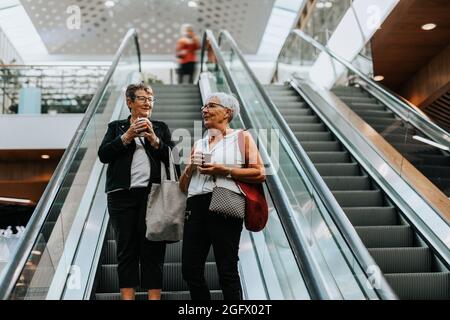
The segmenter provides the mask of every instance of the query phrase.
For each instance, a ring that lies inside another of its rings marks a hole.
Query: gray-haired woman
[[[208,96],[205,104],[202,108],[202,115],[205,126],[208,130],[208,135],[196,142],[191,153],[190,163],[186,167],[180,179],[180,187],[184,192],[188,192],[187,213],[184,230],[182,260],[182,268],[183,278],[188,284],[192,300],[209,300],[211,296],[205,280],[204,273],[206,260],[211,244],[213,248],[220,282],[224,298],[237,300],[242,298],[240,282],[237,263],[240,238],[243,224],[243,219],[225,217],[209,211],[213,187],[218,186],[223,187],[237,193],[241,193],[234,180],[250,183],[259,183],[265,180],[264,167],[256,146],[250,135],[244,131],[245,155],[241,154],[238,141],[239,130],[234,130],[229,127],[229,123],[239,112],[239,103],[233,96],[223,93],[213,93]]]

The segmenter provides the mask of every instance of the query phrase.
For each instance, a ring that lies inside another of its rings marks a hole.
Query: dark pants
[[[145,290],[162,288],[163,274],[163,268],[166,245],[164,242],[156,242],[147,240],[145,236],[146,228],[145,219],[146,207],[148,192],[148,188],[135,188],[135,189],[116,191],[108,194],[108,209],[112,225],[116,235],[119,284],[119,288],[135,288],[139,286]]]
[[[189,82],[187,83],[193,84],[194,81],[195,65],[197,63],[193,62],[187,62],[189,63],[181,64],[180,64],[178,72],[178,83],[181,84],[183,83],[184,76],[186,75],[190,78],[188,80]]]
[[[182,271],[184,279],[188,284],[192,300],[211,300],[210,292],[205,280],[204,273],[206,259],[211,246],[212,245],[224,299],[229,300],[238,300],[242,299],[240,280],[238,269],[238,254],[241,231],[242,231],[243,223],[242,219],[226,218],[208,210],[211,199],[211,193],[208,194],[190,197],[187,201],[187,213],[184,228],[182,256]]]

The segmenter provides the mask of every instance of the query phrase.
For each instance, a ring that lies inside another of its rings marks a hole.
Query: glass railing
[[[285,227],[288,219],[293,226],[307,240],[303,244],[315,269],[315,281],[321,282],[328,298],[337,299],[377,299],[377,293],[367,283],[367,274],[361,268],[357,260],[342,238],[323,204],[319,202],[311,184],[306,177],[304,170],[296,160],[295,154],[282,129],[277,123],[260,90],[246,68],[239,52],[237,52],[235,44],[229,42],[230,38],[222,35],[219,40],[220,50],[230,78],[226,82],[233,83],[231,91],[239,97],[244,108],[241,112],[246,126],[251,128],[251,132],[259,146],[264,145],[269,159],[264,160],[271,164],[267,169],[269,191],[275,189],[270,187],[271,179],[277,180],[284,196],[284,206],[289,210],[282,210],[277,207],[278,216],[274,215],[269,222],[269,227],[262,232],[267,239],[277,239],[270,231]],[[274,260],[279,253],[279,243],[274,242],[269,246],[270,258]],[[222,69],[212,60],[205,65],[211,71]],[[281,261],[280,270],[292,270],[295,265],[288,267],[283,265],[283,260],[279,258],[276,261]],[[217,78],[219,83],[223,82],[224,74],[220,73]],[[292,242],[284,242],[285,246],[290,245],[292,251]],[[308,275],[303,268],[302,272],[305,279]],[[285,285],[293,285],[293,281],[287,281]]]
[[[140,53],[135,30],[130,30],[125,37],[114,59],[113,63],[91,102],[82,121],[34,212],[25,231],[24,239],[19,245],[16,256],[8,263],[0,276],[0,299],[45,299],[48,295],[57,274],[65,274],[70,273],[71,264],[77,244],[76,238],[80,233],[83,227],[97,188],[104,189],[98,185],[101,172],[101,167],[98,162],[97,152],[106,127],[112,116],[123,105],[117,103],[122,96],[131,74],[140,71]]]
[[[70,113],[84,113],[109,68],[108,66],[82,66],[66,65],[56,66],[34,65],[11,65],[11,66],[0,66],[0,103],[1,113],[6,114],[47,114]]]
[[[392,159],[393,167],[405,180],[409,180],[405,173],[411,164],[448,197],[450,193],[450,173],[448,168],[450,153],[450,135],[444,130],[433,123],[422,112],[405,100],[373,80],[364,72],[357,68],[360,59],[358,55],[352,62],[347,61],[299,30],[295,30],[288,38],[287,42],[295,42],[297,47],[309,49],[297,53],[296,58],[292,59],[292,52],[289,53],[289,59],[286,59],[284,51],[280,54],[278,76],[278,81],[283,82],[296,77],[310,82],[317,75],[311,74],[315,69],[310,67],[316,63],[325,61],[329,68],[333,70],[334,74],[340,76],[331,90],[350,106],[345,116],[350,119],[356,114],[360,117],[391,144],[400,154]],[[384,155],[393,158],[390,154]]]

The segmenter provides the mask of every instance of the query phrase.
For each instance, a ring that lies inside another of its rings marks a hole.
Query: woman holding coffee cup
[[[234,180],[238,180],[250,183],[259,183],[265,180],[264,167],[255,143],[249,134],[244,130],[245,154],[241,154],[238,142],[238,135],[240,130],[234,130],[229,127],[231,120],[239,114],[239,104],[236,98],[228,94],[219,92],[210,94],[206,99],[206,103],[202,108],[202,116],[208,132],[206,137],[196,142],[191,153],[190,162],[186,167],[180,179],[180,189],[188,194],[183,241],[182,264],[183,277],[189,287],[191,298],[195,300],[209,300],[211,296],[204,277],[204,270],[207,256],[212,244],[213,249],[224,299],[242,299],[242,295],[238,270],[238,254],[240,238],[243,225],[243,219],[226,217],[209,211],[213,187],[219,186],[237,193],[241,192]]]
[[[119,284],[122,299],[130,300],[135,298],[135,288],[139,286],[148,290],[148,299],[160,299],[163,276],[163,267],[166,244],[162,242],[149,241],[145,236],[146,229],[145,216],[147,204],[147,199],[152,183],[160,183],[161,161],[168,165],[168,149],[174,146],[168,126],[164,123],[150,119],[155,100],[152,88],[141,83],[129,85],[126,91],[126,101],[131,114],[127,119],[119,120],[109,123],[107,132],[102,142],[98,152],[101,162],[108,164],[106,186],[108,209],[112,225],[116,235]]]

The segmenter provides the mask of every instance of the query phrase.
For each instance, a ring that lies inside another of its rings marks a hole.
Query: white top
[[[241,130],[235,130],[235,131],[227,135],[213,146],[213,149],[209,150],[208,136],[197,141],[194,145],[195,151],[210,152],[211,154],[211,163],[223,164],[229,167],[233,167],[240,168],[244,166],[245,162],[239,149],[238,140],[238,132]],[[222,176],[217,176],[215,184],[211,175],[200,174],[198,170],[195,170],[192,175],[188,191],[188,197],[203,194],[210,193],[216,185],[230,190],[237,193],[242,193],[233,179]]]
[[[130,188],[144,187],[148,187],[151,172],[150,161],[141,142],[141,141],[137,136],[135,139],[136,145],[136,149],[133,155],[131,166],[131,171],[130,176],[131,174]]]

